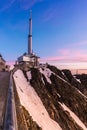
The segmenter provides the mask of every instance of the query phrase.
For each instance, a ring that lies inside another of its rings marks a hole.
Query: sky
[[[41,62],[48,62],[55,65],[63,67],[74,68],[72,69],[77,68],[86,69],[87,67],[87,0],[3,0],[5,1],[0,1],[0,52],[3,56],[7,63],[12,63],[20,56],[24,53],[27,52],[28,41],[29,25],[29,13],[31,9],[32,11],[33,27],[33,51],[38,55],[41,57]]]

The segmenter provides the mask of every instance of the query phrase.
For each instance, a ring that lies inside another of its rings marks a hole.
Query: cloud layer
[[[0,12],[2,12],[8,9],[16,2],[18,4],[19,3],[21,9],[23,10],[27,10],[33,7],[36,3],[44,1],[42,0],[9,0],[11,1],[8,0],[7,2],[5,1],[2,7],[1,6]]]
[[[49,57],[41,59],[41,61],[42,61],[46,62],[44,61],[49,62],[49,61],[52,62],[58,62],[56,61],[61,62],[87,62],[87,53],[83,52],[85,51],[79,50],[66,49],[63,49],[59,50],[59,55],[54,57]]]

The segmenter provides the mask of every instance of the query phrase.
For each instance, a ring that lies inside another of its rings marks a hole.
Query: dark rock
[[[78,88],[82,93],[84,89],[83,85],[76,80],[71,73],[71,71],[66,69],[61,71],[66,75],[66,76],[70,84],[77,88]]]
[[[84,123],[86,124],[86,116],[84,112],[87,112],[86,105],[87,107],[87,103],[83,97],[79,97],[81,96],[80,95],[77,91],[76,93],[76,89],[69,84],[68,84],[59,78],[55,75],[52,74],[50,78],[51,78],[52,84],[49,84],[46,79],[44,75],[40,73],[41,72],[37,69],[32,69],[31,72],[32,75],[31,84],[34,88],[38,95],[42,101],[51,118],[57,122],[58,122],[62,129],[65,130],[81,130],[83,129],[79,127],[74,120],[73,120],[68,112],[64,110],[63,109],[59,103],[60,101],[61,103],[63,102],[73,111],[78,115],[80,114],[80,116],[79,116]],[[44,85],[41,79],[43,76],[43,79],[45,83]],[[78,99],[79,101],[80,99],[81,98],[81,103],[78,103]],[[73,103],[77,104],[74,107]],[[83,106],[83,110],[81,112],[81,110]],[[82,102],[84,102],[84,106],[83,104]],[[83,115],[83,116],[81,115],[82,113]],[[78,108],[81,107],[80,109]],[[73,90],[73,94],[72,92]]]
[[[82,92],[83,92],[84,88],[82,84],[83,82],[85,85],[84,80],[82,80],[80,76],[79,78],[81,81],[81,83],[79,83],[73,76],[69,70],[62,70],[62,71],[53,66],[47,65],[47,69],[48,68],[53,72],[50,77],[51,83],[48,82],[45,76],[40,72],[38,68],[32,68],[30,69],[32,77],[32,78],[30,81],[31,86],[34,88],[41,100],[48,113],[51,118],[52,119],[56,121],[60,126],[63,130],[83,130],[75,121],[71,116],[69,112],[64,110],[62,106],[60,105],[64,103],[70,110],[76,114],[85,125],[86,127],[87,125],[87,98],[81,94],[78,90],[79,90]],[[23,108],[24,113],[29,130],[41,130],[41,128],[35,123],[37,122],[33,122],[32,118],[26,110],[26,108]],[[28,80],[25,69],[23,72],[25,76],[26,79]],[[42,68],[43,70],[46,68]],[[85,80],[87,79],[83,77]],[[44,113],[41,114],[44,115]]]
[[[64,79],[64,80],[68,81],[68,79],[63,72],[56,67],[54,66],[48,65],[47,67],[53,72],[57,75]]]
[[[85,97],[81,96],[81,95],[74,86],[72,86],[66,82],[63,81],[63,80],[52,74],[51,76],[51,80],[53,84],[54,83],[56,91],[61,95],[62,99],[63,102],[77,115],[85,124],[87,127],[87,115],[86,117],[87,109],[87,99],[86,101]]]

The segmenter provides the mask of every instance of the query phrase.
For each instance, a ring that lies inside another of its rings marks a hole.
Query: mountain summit
[[[26,127],[30,130],[87,130],[87,96],[84,94],[84,88],[80,80],[78,80],[76,76],[73,76],[69,70],[62,70],[62,71],[58,69],[54,66],[52,66],[45,64],[47,65],[42,65],[38,68],[32,68],[27,71],[23,70],[25,69],[16,68],[13,70],[14,72],[13,76],[15,85],[15,93],[16,91],[15,97],[17,105],[17,116],[19,124],[19,129],[24,130],[24,126],[26,123]],[[23,106],[21,107],[23,115],[22,117],[22,115],[19,106]],[[87,89],[87,88],[85,88],[86,91]]]

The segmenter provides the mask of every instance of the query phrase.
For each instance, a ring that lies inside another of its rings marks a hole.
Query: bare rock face
[[[45,107],[49,114],[52,119],[59,123],[59,124],[63,130],[82,130],[82,128],[75,122],[67,111],[63,111],[65,110],[61,107],[60,103],[63,103],[67,105],[84,123],[87,127],[87,115],[86,117],[87,109],[87,100],[82,96],[80,94],[73,86],[66,81],[66,82],[59,77],[57,77],[61,74],[58,75],[58,73],[57,68],[54,67],[56,71],[56,75],[52,74],[51,73],[50,79],[52,83],[47,82],[46,78],[43,74],[42,75],[38,69],[31,69],[32,77],[31,81],[30,82],[41,99]],[[53,70],[53,66],[52,65],[52,69],[51,66],[49,67],[51,71]],[[42,76],[45,84],[43,84],[42,79],[41,80]],[[64,77],[63,79],[65,79]],[[62,78],[62,75],[61,76]]]
[[[87,95],[87,74],[79,74],[75,75],[77,79],[79,79],[80,80],[83,87],[83,93],[86,97]]]
[[[68,82],[63,83],[63,81],[57,77],[53,75],[51,77],[52,82],[55,84],[55,87],[58,92],[61,96],[62,98],[62,102],[66,104],[75,114],[76,112],[76,116],[77,114],[79,118],[87,125],[87,116],[85,115],[87,111],[87,100],[82,96],[80,94],[77,90],[78,89],[74,89],[76,88],[74,87],[67,83]]]
[[[84,90],[84,86],[86,86],[86,77],[76,76],[74,78],[73,76],[69,70],[62,70],[62,71],[56,68],[55,66],[47,65],[47,66],[40,68],[32,68],[28,70],[31,72],[31,79],[28,79],[28,77],[25,70],[22,70],[24,74],[25,77],[31,86],[33,87],[37,94],[40,98],[50,117],[52,119],[57,122],[62,129],[63,130],[87,130],[86,128],[87,126],[87,98],[84,94],[83,92]],[[28,128],[30,129],[28,130],[41,130],[43,129],[39,127],[36,122],[34,122],[28,111],[23,106],[23,109]],[[82,127],[78,120],[80,120],[85,126],[85,128]],[[80,79],[81,82],[78,82],[77,78]],[[84,78],[85,80],[85,81],[83,80]],[[45,114],[43,113],[42,113],[43,115]]]
[[[71,74],[70,70],[62,70],[62,71],[66,76],[68,79],[70,84],[79,89],[83,94],[87,96],[87,74],[81,74],[75,75],[75,77]],[[78,82],[79,79],[80,82]]]
[[[71,71],[69,70],[65,70],[67,69],[61,71],[67,76],[65,77],[67,77],[70,84],[77,88],[81,91],[83,91],[83,87],[81,83],[76,80],[71,73]]]
[[[68,81],[68,79],[64,73],[60,70],[54,66],[48,65],[47,68],[48,68],[56,74],[62,78]]]
[[[35,123],[37,122],[33,121],[32,117],[30,116],[27,110],[23,107],[23,111],[24,113],[25,119],[27,123],[28,130],[43,130]]]

